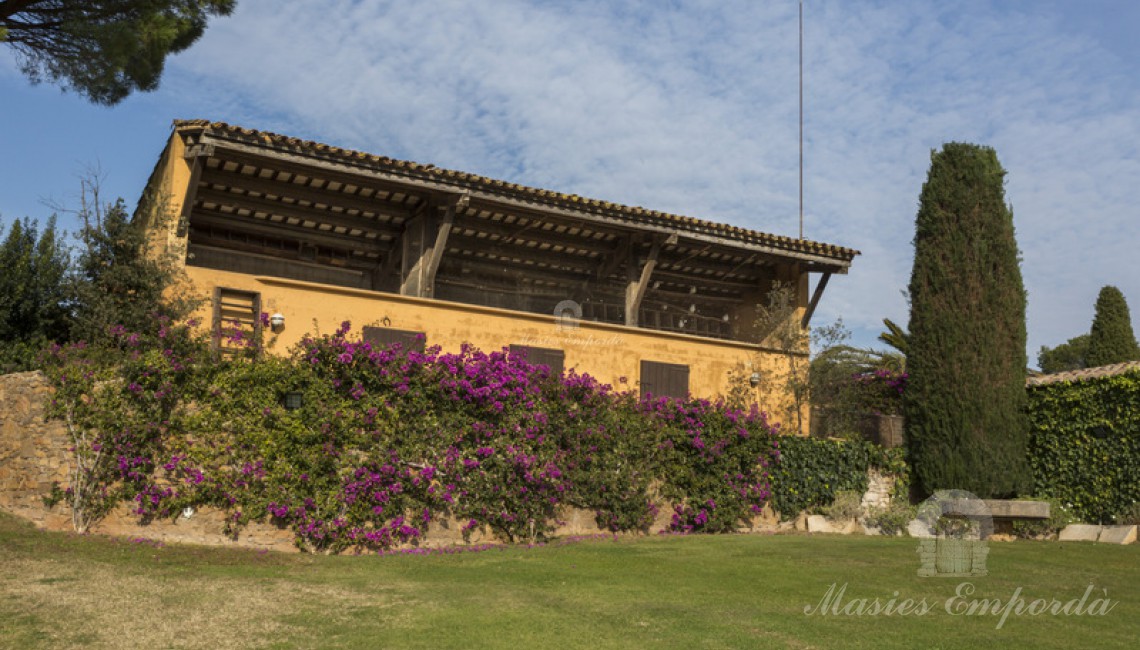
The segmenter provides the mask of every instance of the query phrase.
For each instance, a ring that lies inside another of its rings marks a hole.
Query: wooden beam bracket
[[[812,316],[822,296],[824,290],[832,274],[831,272],[824,272],[816,286],[809,304],[800,323],[802,328],[807,328],[810,322]]]
[[[663,245],[674,245],[678,239],[676,233],[667,237],[654,236],[648,256],[643,266],[638,270],[631,250],[629,255],[630,263],[627,268],[629,269],[629,281],[627,285],[625,301],[625,325],[635,328],[638,324],[638,314],[651,277]]]
[[[444,206],[433,205],[418,212],[408,223],[403,238],[403,255],[400,294],[421,297],[431,297],[434,292],[434,282],[447,245],[447,241],[455,221],[457,201]]]

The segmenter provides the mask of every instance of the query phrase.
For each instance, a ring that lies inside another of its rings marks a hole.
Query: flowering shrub
[[[853,380],[857,397],[858,407],[861,411],[884,415],[902,415],[902,398],[905,391],[908,375],[905,371],[881,368],[871,372],[867,372],[854,375]]]
[[[776,456],[773,432],[762,413],[745,414],[708,401],[642,400],[572,371],[560,377],[505,350],[486,353],[467,346],[455,353],[380,348],[350,337],[348,322],[331,335],[305,338],[287,359],[260,355],[256,335],[219,360],[191,326],[161,322],[155,334],[117,332],[113,348],[93,351],[80,345],[53,350],[50,374],[58,388],[53,412],[68,421],[79,462],[66,496],[87,525],[127,499],[141,518],[172,517],[186,507],[210,505],[226,511],[229,533],[252,521],[271,521],[291,529],[304,550],[335,552],[350,548],[383,549],[424,540],[432,523],[450,517],[463,523],[464,532],[486,528],[508,541],[534,541],[550,536],[564,507],[589,508],[603,529],[615,531],[647,530],[662,507],[672,510],[672,530],[726,532],[761,508],[768,498],[767,468]],[[283,395],[297,391],[304,395],[302,408],[286,410]]]

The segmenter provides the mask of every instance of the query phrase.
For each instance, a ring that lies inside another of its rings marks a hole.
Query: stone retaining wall
[[[29,520],[39,528],[58,531],[72,531],[71,510],[65,502],[48,509],[43,501],[52,494],[53,483],[65,488],[70,482],[70,443],[65,424],[58,420],[45,420],[45,411],[52,389],[42,373],[28,372],[0,376],[0,509]],[[140,524],[130,510],[129,504],[123,504],[91,529],[92,533],[214,545],[236,545],[279,550],[293,549],[293,535],[287,530],[265,524],[253,524],[243,529],[238,539],[233,539],[221,533],[225,518],[224,513],[211,509],[196,511],[190,517]]]

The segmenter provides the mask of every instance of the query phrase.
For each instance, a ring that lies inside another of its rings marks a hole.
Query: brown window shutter
[[[512,355],[525,355],[526,362],[532,365],[543,365],[548,367],[552,375],[561,375],[564,369],[564,360],[565,354],[563,350],[519,345],[511,345],[509,349]]]
[[[212,328],[214,349],[226,353],[231,353],[241,348],[229,342],[230,335],[236,330],[242,332],[249,340],[259,334],[261,327],[261,297],[259,292],[222,287],[216,287],[214,292]]]
[[[689,366],[681,364],[673,364],[642,360],[641,365],[640,387],[642,396],[648,394],[655,397],[687,398],[689,391]]]
[[[369,343],[374,347],[387,348],[395,344],[400,344],[400,349],[405,352],[412,352],[423,353],[425,349],[426,339],[423,332],[396,329],[370,326],[364,326],[362,336],[363,340]]]

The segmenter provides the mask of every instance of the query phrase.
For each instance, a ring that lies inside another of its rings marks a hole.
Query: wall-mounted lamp
[[[290,411],[297,410],[303,407],[303,393],[298,391],[291,391],[284,394],[283,405],[285,409]]]
[[[284,326],[285,322],[285,318],[283,314],[279,313],[274,313],[269,320],[271,328],[274,332],[280,331]]]
[[[754,388],[758,386],[761,380],[761,376],[759,372],[753,372],[749,378],[749,382],[750,386]]]

